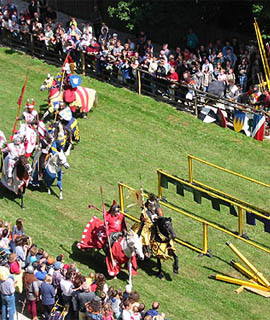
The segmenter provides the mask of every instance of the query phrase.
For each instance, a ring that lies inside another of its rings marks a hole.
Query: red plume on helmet
[[[31,99],[31,103],[29,99],[27,100],[26,107],[29,108],[34,108],[35,102],[33,98]]]
[[[116,200],[113,200],[113,202],[108,212],[109,213],[113,213],[117,211],[119,211],[120,207],[118,206]]]

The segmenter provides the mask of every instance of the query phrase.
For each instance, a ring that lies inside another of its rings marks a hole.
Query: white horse
[[[69,167],[69,163],[67,162],[67,158],[63,150],[55,152],[53,155],[51,155],[47,162],[45,166],[45,170],[43,176],[43,180],[48,190],[48,193],[50,196],[51,192],[51,187],[55,180],[56,178],[57,180],[57,185],[59,189],[59,200],[63,200],[62,176],[62,169],[63,165],[67,170]],[[34,175],[33,173],[33,178],[32,185],[35,186],[39,186],[38,175],[38,161],[37,157],[34,161],[35,166],[33,169]]]
[[[106,263],[109,275],[115,277],[121,270],[122,265],[126,265],[127,264],[129,276],[129,283],[132,287],[132,274],[137,275],[137,264],[136,255],[140,260],[144,259],[142,240],[140,236],[131,229],[111,245],[111,250],[106,250]]]
[[[144,255],[143,251],[142,240],[140,236],[132,230],[124,233],[124,235],[120,233],[118,239],[114,241],[112,241],[115,237],[113,232],[110,236],[111,242],[111,249],[109,249],[106,232],[103,221],[95,216],[93,216],[87,224],[83,231],[81,241],[77,243],[77,248],[84,251],[91,248],[99,249],[103,249],[106,254],[106,262],[108,273],[111,276],[116,277],[121,270],[122,266],[128,264],[129,280],[129,284],[132,285],[132,274],[137,274],[137,263],[136,256],[143,261]]]
[[[30,175],[32,170],[27,158],[25,155],[20,156],[16,163],[15,163],[12,175],[12,181],[10,185],[8,182],[8,177],[7,173],[9,160],[9,156],[7,155],[3,160],[2,167],[1,184],[7,189],[13,192],[18,196],[20,197],[21,201],[21,208],[24,209],[24,200],[23,196],[30,180]]]

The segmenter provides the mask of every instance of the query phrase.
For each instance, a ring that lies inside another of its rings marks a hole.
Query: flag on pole
[[[15,134],[18,120],[18,118],[20,114],[21,110],[21,106],[24,94],[25,91],[28,78],[28,75],[26,75],[26,78],[23,86],[21,92],[21,94],[17,102],[18,106],[19,105],[17,113],[15,120],[14,126],[13,127],[12,134],[10,138],[11,141],[13,141],[13,135]]]
[[[265,116],[263,116],[259,114],[254,114],[253,120],[252,133],[252,137],[256,139],[256,140],[263,141],[264,137],[265,121]]]
[[[108,236],[108,227],[106,218],[107,212],[105,206],[104,201],[102,201],[102,207],[103,213],[104,225],[107,238]]]
[[[22,88],[20,97],[19,98],[17,102],[18,105],[21,106],[22,101],[26,87],[27,82],[28,78],[28,76],[26,76],[26,77],[23,88]]]

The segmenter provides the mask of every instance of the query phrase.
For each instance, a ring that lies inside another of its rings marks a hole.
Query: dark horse
[[[174,274],[178,274],[179,265],[178,264],[178,257],[175,252],[175,249],[173,245],[173,241],[176,237],[176,235],[172,225],[172,219],[169,217],[158,217],[154,222],[154,228],[152,236],[150,243],[152,254],[157,258],[158,268],[158,277],[163,279],[164,275],[162,269],[161,260],[165,260],[171,257],[174,259],[173,270]]]
[[[8,166],[8,156],[5,157],[3,161],[2,171],[1,182],[4,187],[13,192],[20,197],[21,201],[21,208],[24,209],[24,200],[23,196],[28,185],[30,177],[31,169],[31,165],[30,165],[26,156],[23,155],[19,157],[19,159],[15,162],[12,178],[12,183],[8,184],[7,170]]]

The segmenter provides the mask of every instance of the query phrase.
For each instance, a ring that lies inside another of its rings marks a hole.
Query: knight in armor
[[[45,168],[46,160],[49,154],[53,141],[53,134],[48,132],[46,132],[44,137],[40,139],[40,143],[41,153],[38,161],[38,179],[41,180],[42,180],[43,174]]]
[[[145,210],[147,215],[152,222],[160,216],[164,216],[163,215],[159,202],[159,199],[155,197],[155,195],[151,193],[150,195],[149,193],[149,197],[145,203]]]
[[[150,257],[151,253],[150,246],[150,242],[152,238],[154,230],[154,222],[159,216],[163,216],[163,213],[160,207],[159,200],[160,199],[156,198],[154,194],[149,194],[149,197],[145,203],[140,216],[141,224],[135,224],[133,228],[133,229],[136,233],[140,229],[142,225],[141,235],[142,239],[142,244],[143,244],[146,257]]]
[[[17,120],[24,120],[26,124],[30,127],[36,130],[39,120],[38,112],[34,109],[35,102],[34,99],[31,99],[31,103],[29,99],[28,99],[25,107],[26,109],[27,110],[23,112],[22,117]]]
[[[124,215],[120,212],[120,208],[117,204],[115,200],[114,200],[109,210],[106,214],[106,219],[108,234],[109,235],[113,233],[122,233],[127,230],[126,221],[125,223]]]
[[[7,144],[7,146],[3,149],[2,150],[3,153],[7,153],[8,160],[8,171],[7,169],[8,182],[7,180],[8,185],[11,185],[12,181],[12,177],[15,164],[19,157],[25,154],[25,147],[21,137],[19,135],[15,135],[12,142]]]

